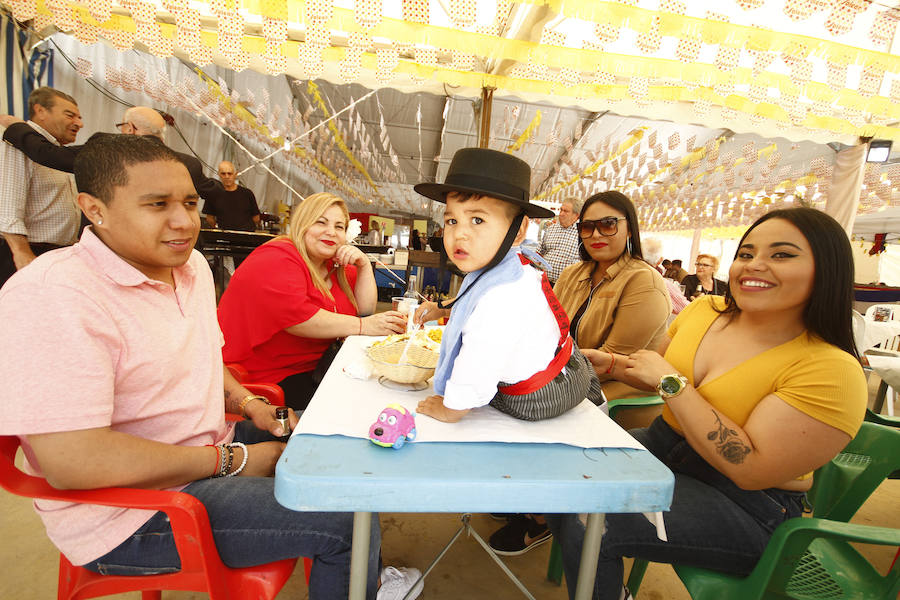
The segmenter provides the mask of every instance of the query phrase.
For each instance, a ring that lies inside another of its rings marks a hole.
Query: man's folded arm
[[[50,168],[69,173],[73,172],[75,158],[83,146],[57,146],[25,122],[12,123],[4,132],[3,139],[22,152],[34,162]]]

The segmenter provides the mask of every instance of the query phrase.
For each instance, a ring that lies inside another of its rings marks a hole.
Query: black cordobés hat
[[[526,162],[510,154],[483,148],[464,148],[455,153],[450,164],[444,183],[420,183],[414,186],[414,190],[422,195],[442,203],[446,203],[446,194],[451,191],[489,196],[518,205],[522,208],[527,216],[537,218],[550,218],[554,216],[553,211],[529,202],[531,169]]]

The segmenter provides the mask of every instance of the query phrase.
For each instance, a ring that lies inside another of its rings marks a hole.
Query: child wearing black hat
[[[472,409],[489,404],[501,411],[523,420],[538,420],[558,416],[589,398],[597,404],[604,403],[596,373],[569,337],[569,322],[543,271],[534,267],[550,268],[540,256],[519,245],[524,239],[529,217],[552,217],[554,213],[530,202],[530,166],[509,154],[481,148],[465,148],[454,154],[444,184],[417,184],[414,189],[422,195],[447,204],[444,216],[444,244],[449,258],[467,274],[456,299],[442,340],[441,353],[434,379],[435,394],[420,403],[416,412],[447,422],[456,422]],[[425,303],[414,316],[419,323],[435,316],[444,306]]]

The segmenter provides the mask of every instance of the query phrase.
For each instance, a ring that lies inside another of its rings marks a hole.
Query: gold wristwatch
[[[657,390],[660,396],[665,400],[678,396],[685,388],[689,383],[687,378],[676,373],[673,374],[662,376],[658,385],[657,386]]]

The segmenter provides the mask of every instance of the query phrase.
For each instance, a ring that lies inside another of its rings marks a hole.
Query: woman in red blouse
[[[377,291],[373,269],[365,254],[345,240],[349,215],[344,201],[332,194],[319,193],[307,197],[295,210],[290,222],[290,235],[279,237],[255,249],[235,272],[219,303],[218,318],[225,340],[223,355],[226,363],[240,363],[249,373],[248,381],[277,382],[284,390],[287,405],[297,410],[305,410],[318,384],[313,378],[313,372],[326,350],[336,339],[358,334],[383,335],[405,331],[406,317],[395,311],[375,314]]]

